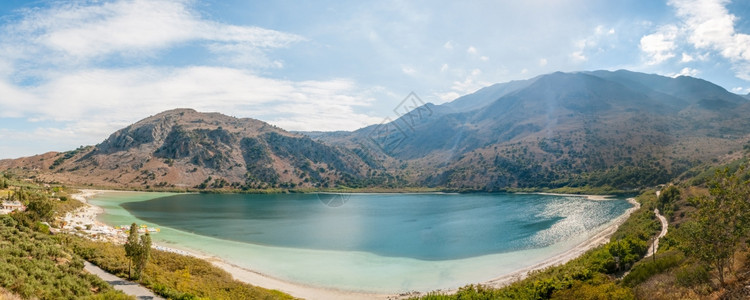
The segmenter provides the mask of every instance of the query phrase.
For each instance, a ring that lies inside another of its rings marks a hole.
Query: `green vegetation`
[[[685,257],[681,252],[673,250],[650,257],[652,258],[643,260],[634,265],[630,272],[624,277],[622,282],[625,286],[632,287],[645,281],[652,276],[679,265],[684,261]]]
[[[721,286],[725,285],[725,274],[732,266],[732,261],[743,240],[747,235],[750,218],[750,204],[747,200],[750,196],[750,181],[741,179],[745,175],[744,168],[740,168],[737,173],[732,173],[727,169],[717,171],[715,178],[709,184],[710,195],[691,198],[690,202],[697,209],[693,215],[693,221],[686,224],[681,228],[681,249],[690,256],[714,267],[717,273]]]
[[[146,263],[141,276],[139,282],[161,296],[172,299],[196,299],[200,298],[215,299],[291,299],[293,298],[278,291],[265,289],[242,283],[233,279],[230,274],[214,266],[210,262],[196,258],[152,249],[151,258]],[[122,277],[127,277],[129,260],[123,247],[109,243],[92,241],[70,235],[70,246],[79,255],[107,271]]]
[[[91,146],[81,146],[75,150],[64,152],[61,157],[57,158],[49,168],[51,170],[55,169],[67,160],[73,157],[79,153],[85,152],[91,149],[93,147]]]
[[[129,260],[128,269],[128,277],[132,279],[136,279],[140,278],[150,256],[152,244],[150,236],[148,232],[139,237],[138,228],[137,223],[132,223],[129,231],[129,235],[127,241],[124,245],[126,256]],[[135,276],[131,272],[131,266],[135,264]]]
[[[72,251],[60,243],[61,238],[51,236],[45,233],[39,232],[15,220],[18,219],[26,220],[31,218],[17,217],[26,213],[14,213],[10,215],[0,215],[0,287],[5,289],[23,298],[42,299],[132,299],[118,291],[113,290],[108,284],[97,277],[86,273],[83,269],[84,265],[82,259]]]
[[[111,243],[95,242],[73,235],[49,235],[48,220],[54,226],[53,217],[75,209],[83,204],[67,197],[73,191],[58,187],[43,187],[0,175],[1,179],[7,180],[13,199],[21,201],[27,206],[27,212],[17,212],[7,215],[0,215],[0,293],[0,300],[7,295],[24,299],[131,299],[133,298],[113,289],[109,284],[83,270],[85,259],[120,277],[128,277],[130,257],[135,270],[134,278],[139,278],[141,283],[164,297],[174,299],[293,299],[284,293],[251,286],[234,280],[230,274],[201,259],[150,249],[150,235],[138,236],[137,226],[135,232],[136,247],[132,247],[131,257],[126,256],[125,248]],[[53,200],[53,194],[61,200]]]
[[[670,185],[662,191],[658,198],[657,207],[662,214],[672,218],[675,208],[677,202],[680,198],[680,190],[676,186]]]

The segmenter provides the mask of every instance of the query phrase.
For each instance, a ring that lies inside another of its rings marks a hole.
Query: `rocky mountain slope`
[[[580,186],[634,188],[664,183],[701,163],[719,161],[748,146],[750,138],[750,100],[704,80],[683,76],[674,78],[621,70],[548,74],[529,79],[492,85],[443,105],[423,104],[413,98],[400,118],[390,123],[373,125],[351,132],[325,132],[291,133],[258,120],[233,118],[216,113],[201,113],[186,109],[168,111],[145,119],[116,132],[100,144],[62,153],[51,153],[14,160],[0,161],[0,170],[10,169],[27,171],[44,180],[126,187],[218,188],[365,187],[387,187],[422,186],[491,191],[511,188]]]
[[[704,80],[684,76],[673,78],[621,70],[614,72],[604,71],[548,74],[527,80],[494,85],[440,106],[427,104],[390,124],[370,126],[348,134],[319,135],[314,138],[327,143],[347,146],[364,144],[378,150],[392,170],[398,168],[409,181],[419,185],[440,186],[464,189],[499,190],[510,187],[552,187],[588,185],[627,188],[663,183],[698,163],[713,159],[740,149],[750,138],[749,102],[745,98]]]
[[[35,172],[42,181],[54,181],[105,186],[133,187],[221,188],[319,187],[338,184],[356,184],[364,179],[368,172],[381,169],[377,162],[371,160],[362,152],[325,145],[302,135],[290,133],[264,122],[252,119],[239,119],[216,113],[200,113],[190,109],[176,109],[149,117],[116,132],[100,144],[62,153],[52,153],[15,160],[0,161],[0,169],[24,169]]]

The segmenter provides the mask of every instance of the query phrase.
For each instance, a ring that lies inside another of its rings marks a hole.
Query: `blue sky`
[[[353,130],[393,116],[393,108],[412,91],[428,102],[443,103],[488,85],[558,71],[627,69],[670,76],[689,75],[711,81],[742,95],[750,92],[750,4],[745,1],[707,0],[630,1],[548,0],[514,1],[209,1],[187,0],[161,1],[25,1],[7,0],[0,2],[0,158],[11,158],[53,151],[64,151],[101,142],[112,132],[145,117],[169,109],[183,107],[263,120],[289,130]]]

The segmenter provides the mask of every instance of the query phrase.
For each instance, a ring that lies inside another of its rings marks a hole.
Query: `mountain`
[[[399,168],[403,176],[416,185],[438,186],[463,189],[500,190],[511,187],[609,186],[630,188],[666,182],[698,163],[741,149],[750,135],[750,121],[745,117],[750,111],[750,105],[746,99],[707,81],[685,76],[674,78],[622,70],[567,73],[560,72],[539,76],[531,79],[492,86],[439,106],[425,105],[390,123],[363,128],[347,135],[317,136],[316,140],[340,146],[367,145],[379,151],[389,169]]]
[[[665,183],[700,164],[723,160],[750,147],[750,101],[708,81],[686,76],[670,77],[620,70],[564,73],[560,72],[489,86],[441,105],[423,102],[411,94],[396,111],[402,115],[393,121],[369,126],[353,131],[293,133],[254,119],[238,119],[215,113],[201,113],[187,109],[172,110],[147,118],[114,133],[100,144],[62,153],[51,153],[13,160],[0,161],[0,170],[10,169],[28,173],[42,180],[124,187],[217,188],[364,187],[438,187],[461,190],[497,191],[512,188],[598,187],[635,188]]]
[[[216,113],[200,113],[190,109],[175,109],[146,118],[116,132],[100,144],[62,153],[52,153],[21,159],[0,161],[0,169],[24,169],[33,171],[41,180],[105,186],[130,187],[200,188],[228,188],[315,187],[342,184],[351,185],[363,180],[370,171],[383,169],[375,161],[367,158],[365,152],[326,145],[299,134],[291,133],[264,122],[252,119],[239,119]]]

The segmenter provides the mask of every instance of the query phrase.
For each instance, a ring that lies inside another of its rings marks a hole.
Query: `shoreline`
[[[583,197],[587,199],[587,200],[598,201],[614,200],[615,196],[611,195],[600,195],[580,194],[576,194],[554,193],[542,192],[539,192],[535,193],[531,193],[534,194],[543,195],[554,196],[575,197]]]
[[[156,242],[153,249],[191,256],[205,260],[231,274],[234,279],[244,283],[268,289],[278,290],[297,298],[316,299],[402,299],[410,297],[424,295],[431,292],[453,294],[458,289],[453,289],[429,291],[417,291],[395,294],[362,292],[315,286],[281,280],[259,272],[238,266],[220,258],[191,249],[176,249],[162,243]],[[612,221],[601,230],[572,248],[561,253],[548,258],[539,263],[476,284],[497,288],[502,287],[526,277],[529,272],[565,263],[580,256],[585,252],[609,241],[609,238],[626,219],[641,206],[632,198],[627,198],[628,202],[634,205],[623,214]],[[112,190],[85,190],[70,196],[84,203],[83,212],[78,212],[77,220],[91,224],[94,233],[104,233],[114,232],[114,236],[121,235],[114,228],[101,222],[96,219],[98,215],[104,212],[103,208],[88,203],[87,199],[104,192],[119,192]],[[543,193],[535,193],[545,195],[584,197],[592,201],[612,200],[610,196]],[[116,238],[105,239],[105,241],[117,243],[121,241]]]
[[[633,198],[628,198],[627,201],[634,205],[623,214],[611,222],[606,227],[586,240],[580,243],[574,247],[562,253],[549,258],[539,263],[505,275],[499,276],[481,284],[495,288],[500,288],[508,285],[514,282],[519,281],[527,277],[530,272],[546,268],[557,265],[562,265],[580,256],[586,252],[594,248],[607,243],[612,235],[616,232],[620,225],[626,221],[632,213],[639,209],[641,205]]]

